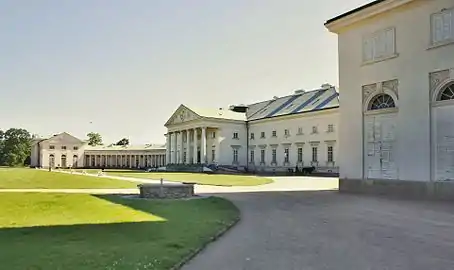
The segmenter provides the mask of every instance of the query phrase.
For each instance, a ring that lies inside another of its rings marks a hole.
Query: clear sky
[[[164,142],[164,123],[181,103],[203,107],[225,107],[231,104],[250,103],[288,94],[297,89],[313,89],[324,83],[338,84],[337,55],[337,37],[325,29],[323,23],[330,18],[371,1],[367,0],[111,0],[0,0],[0,128],[21,127],[43,136],[66,131],[84,140],[86,133],[93,131],[101,133],[105,143],[115,142],[123,137],[130,137],[131,143]]]

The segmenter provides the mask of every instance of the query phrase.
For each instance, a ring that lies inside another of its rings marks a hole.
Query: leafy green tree
[[[87,134],[88,140],[88,145],[93,146],[101,145],[103,144],[101,135],[99,133],[91,132]]]
[[[122,139],[115,144],[115,145],[120,146],[126,146],[130,144],[128,143],[130,143],[128,138],[124,138]]]
[[[16,166],[23,165],[25,160],[30,156],[31,152],[31,135],[27,130],[19,128],[11,128],[6,131],[0,134],[1,138],[0,149],[1,161],[3,165],[12,166]]]

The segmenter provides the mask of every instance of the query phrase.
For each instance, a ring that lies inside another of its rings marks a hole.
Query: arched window
[[[389,108],[395,108],[395,103],[393,99],[390,95],[386,94],[379,94],[372,99],[369,104],[369,110],[377,110]]]
[[[438,101],[454,100],[454,83],[452,83],[448,85],[443,89],[441,90],[439,96],[437,100]]]

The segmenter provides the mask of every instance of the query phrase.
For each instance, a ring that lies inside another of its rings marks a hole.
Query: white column
[[[190,164],[190,136],[189,137],[190,133],[190,130],[186,130],[186,162],[184,163],[189,164]]]
[[[201,145],[201,157],[202,163],[206,164],[207,162],[207,146],[206,148],[207,143],[206,134],[206,127],[202,127]]]
[[[177,141],[177,134],[175,131],[172,135],[171,150],[172,148],[171,153],[171,163],[174,164],[176,163],[177,144],[176,139]]]
[[[198,145],[197,138],[197,128],[194,128],[193,130],[194,134],[193,149],[193,164],[196,164],[197,162],[197,143]]]
[[[183,144],[183,131],[180,131],[179,136],[179,162],[177,163],[182,164],[183,164],[183,147],[184,149]]]
[[[166,154],[167,164],[171,163],[171,134],[172,133],[168,132],[166,138]]]

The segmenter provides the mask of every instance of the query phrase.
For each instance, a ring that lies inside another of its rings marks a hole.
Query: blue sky
[[[326,82],[338,85],[337,52],[337,38],[324,28],[323,24],[327,19],[371,1],[365,0],[218,0],[102,0],[39,0],[0,0],[0,60],[0,129],[20,126],[43,136],[65,131],[82,138],[90,131],[100,132],[107,144],[128,136],[132,143],[164,142],[165,122],[180,103],[203,107],[222,107],[238,103],[250,103],[288,94],[297,89],[313,89]]]

